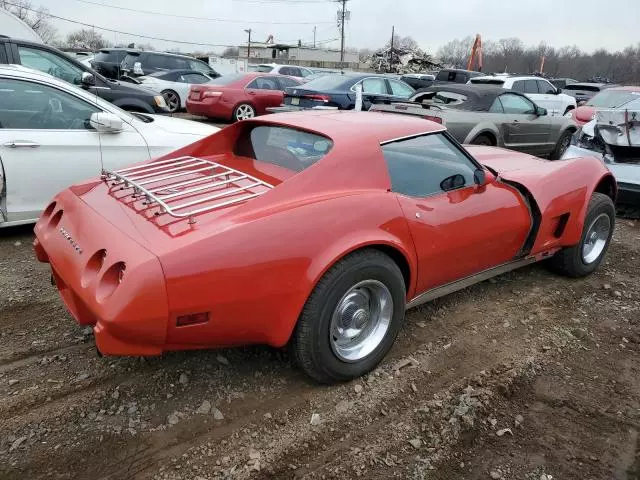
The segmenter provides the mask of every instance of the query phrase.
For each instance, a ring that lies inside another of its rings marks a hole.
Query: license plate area
[[[291,105],[296,105],[296,106],[300,104],[300,98],[296,97],[295,97],[291,99]]]

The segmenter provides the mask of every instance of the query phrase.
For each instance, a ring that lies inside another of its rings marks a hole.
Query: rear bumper
[[[113,226],[70,191],[66,190],[55,198],[55,205],[47,209],[36,225],[34,247],[38,260],[49,263],[57,289],[68,310],[80,325],[93,326],[97,347],[103,355],[147,356],[160,354],[164,349],[167,334],[168,306],[163,272],[158,258]]]
[[[189,99],[186,100],[186,108],[188,113],[195,115],[217,118],[222,118],[226,119],[231,118],[233,107],[220,101],[216,98],[211,98],[201,101],[193,101]]]

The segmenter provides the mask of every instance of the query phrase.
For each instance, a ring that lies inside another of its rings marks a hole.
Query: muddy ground
[[[388,359],[374,372],[361,380],[334,387],[317,386],[290,365],[286,352],[261,347],[168,354],[159,359],[99,358],[90,332],[75,325],[50,284],[48,266],[36,263],[31,248],[32,235],[29,228],[0,231],[0,478],[5,479],[264,479],[497,479],[640,479],[640,223],[620,219],[612,246],[599,272],[588,279],[570,280],[554,276],[538,265],[499,277],[410,312],[404,328]]]

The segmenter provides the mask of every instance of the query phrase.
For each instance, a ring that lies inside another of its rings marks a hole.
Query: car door
[[[540,79],[536,81],[539,93],[539,94],[543,99],[543,103],[550,105],[547,107],[542,104],[538,104],[547,109],[549,116],[560,116],[564,115],[564,109],[562,104],[562,100],[559,96],[555,87],[550,82]]]
[[[406,100],[412,96],[415,92],[415,90],[404,82],[391,79],[387,79],[388,84],[390,89],[393,101],[401,101]]]
[[[417,294],[508,262],[516,258],[524,245],[531,226],[529,211],[521,197],[514,189],[497,181],[491,181],[481,187],[474,182],[474,172],[481,167],[444,133],[435,133],[383,144],[382,149],[389,172],[393,192],[397,197],[409,226],[414,243],[418,263],[417,282]]]
[[[276,77],[274,76],[265,75],[257,78],[250,82],[245,89],[249,99],[256,109],[256,113],[259,115],[267,113],[266,108],[270,107],[274,107],[282,105],[285,93],[281,90]]]
[[[384,103],[389,101],[390,97],[388,88],[385,79],[381,77],[369,77],[357,83],[362,83],[363,97],[363,109],[368,110],[373,103]],[[355,91],[355,85],[351,89]]]
[[[35,220],[54,195],[70,185],[98,175],[100,171],[100,144],[97,134],[88,128],[88,121],[92,113],[101,111],[94,106],[56,88],[35,82],[4,77],[0,79],[0,158],[6,181],[6,216],[8,221]]]
[[[502,111],[501,126],[505,147],[534,155],[547,154],[551,130],[549,115],[538,115],[536,105],[527,97],[513,93],[504,93],[497,98],[502,109],[496,105],[492,105],[492,111],[497,112]]]

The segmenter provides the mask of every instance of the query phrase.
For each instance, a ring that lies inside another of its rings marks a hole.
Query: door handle
[[[248,92],[249,95],[256,95],[256,93],[254,92]]]
[[[3,145],[10,148],[36,148],[40,146],[39,144],[34,142],[28,141],[11,141],[4,144]]]

